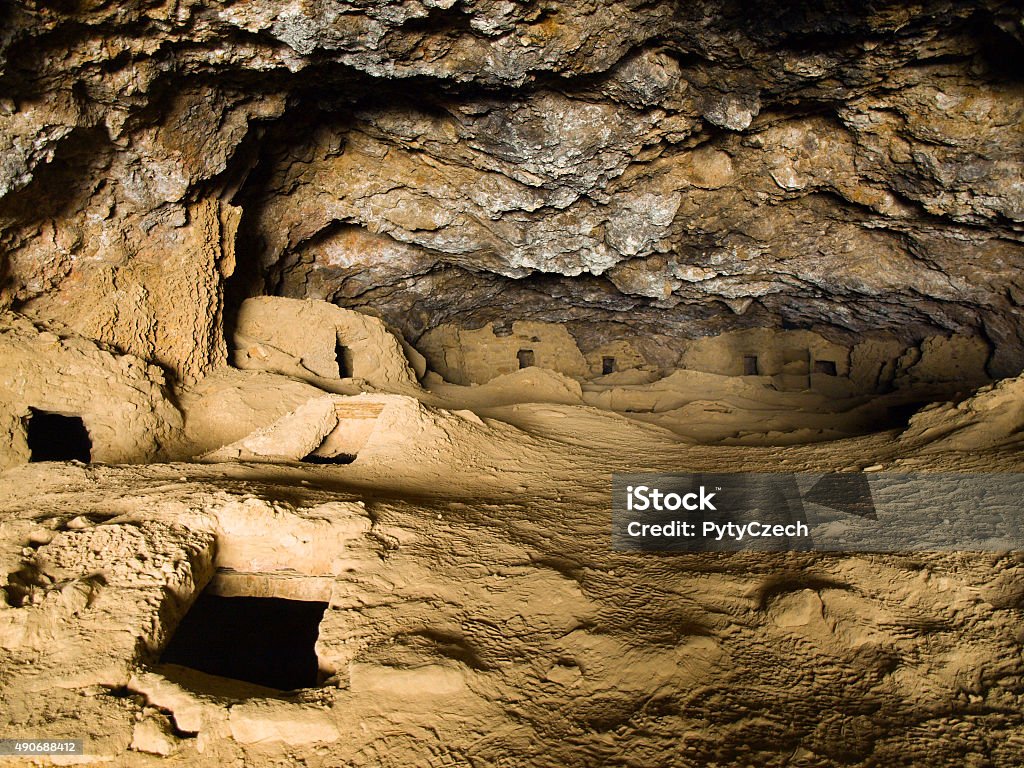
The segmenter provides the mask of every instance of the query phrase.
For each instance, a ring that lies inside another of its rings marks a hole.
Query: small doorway
[[[602,358],[602,375],[607,375],[615,372],[616,368],[616,360],[614,357],[606,356]]]
[[[315,647],[327,603],[298,601],[279,598],[225,597],[203,592],[185,616],[161,656],[161,663],[177,664],[211,674],[282,690],[291,690],[317,686],[319,665]]]
[[[837,376],[837,367],[836,362],[829,360],[814,360],[813,372],[830,376]]]
[[[519,368],[522,369],[535,366],[535,358],[534,351],[530,349],[520,349],[517,354]]]
[[[26,433],[30,456],[30,462],[55,461],[79,461],[85,463],[90,462],[92,445],[88,432],[81,417],[64,415],[30,408],[30,415],[26,421]]]
[[[755,355],[745,355],[743,358],[743,375],[748,376],[754,376],[759,375],[758,357]]]
[[[339,378],[349,378],[353,376],[352,363],[352,351],[337,340],[335,352]]]

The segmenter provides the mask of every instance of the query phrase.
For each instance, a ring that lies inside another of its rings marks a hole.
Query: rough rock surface
[[[1024,765],[1021,555],[1013,553],[832,554],[807,552],[657,556],[609,549],[608,477],[615,472],[1022,471],[1024,32],[1019,4],[1004,0],[765,0],[570,0],[146,1],[15,0],[0,7],[0,369],[0,736],[85,737],[91,760],[117,765],[498,766],[1014,766]],[[160,663],[160,652],[204,586],[215,593],[326,602],[317,637],[318,686],[285,693]],[[26,464],[25,417],[31,407],[80,416],[92,435],[94,464]],[[343,331],[357,328],[362,342],[367,382],[344,376]],[[429,373],[388,327],[419,346],[462,387]],[[104,463],[204,455],[216,463],[109,466]]]
[[[840,554],[796,552],[664,556],[610,551],[605,510],[609,473],[644,466],[654,470],[831,472],[869,461],[897,472],[913,469],[918,458],[889,434],[817,446],[758,449],[687,445],[665,431],[600,411],[546,405],[520,408],[522,428],[422,407],[410,398],[395,398],[356,462],[344,467],[280,465],[23,466],[0,475],[0,565],[7,576],[0,607],[0,734],[86,738],[90,757],[123,766],[151,765],[144,753],[174,753],[175,764],[395,766],[559,765],[784,766],[1018,766],[1024,759],[1020,555],[991,553]],[[218,592],[327,602],[315,646],[324,684],[288,694],[159,663],[158,648],[207,581]],[[962,471],[1021,471],[1021,452],[1001,453],[990,446],[975,453],[933,453],[927,466]]]
[[[234,329],[232,363],[242,370],[265,370],[283,374],[320,385],[339,379],[357,379],[371,386],[390,390],[417,387],[416,375],[400,342],[379,319],[319,301],[301,301],[276,297],[257,297],[245,301],[240,307]]]
[[[30,452],[25,433],[32,409],[81,418],[91,442],[91,460],[103,462],[122,463],[143,462],[167,456],[170,447],[180,441],[183,418],[170,399],[161,369],[131,355],[119,354],[78,336],[37,327],[25,317],[3,312],[0,320],[0,469],[28,461]]]
[[[974,451],[999,447],[1019,447],[1024,440],[1024,376],[1001,381],[978,390],[973,396],[958,403],[940,403],[923,410],[911,419],[907,429],[901,436],[901,443],[931,451]]]
[[[1024,366],[1019,307],[1024,209],[1020,10],[999,0],[928,0],[916,4],[675,2],[507,2],[491,0],[377,2],[73,4],[25,2],[9,5],[0,38],[0,216],[4,302],[161,364],[186,382],[217,366],[226,352],[218,320],[227,280],[229,318],[241,297],[264,291],[373,309],[415,342],[424,331],[453,320],[469,328],[507,317],[567,322],[583,351],[638,334],[664,343],[751,325],[811,327],[834,337],[883,327],[912,344],[937,331],[975,333],[991,341],[990,374],[1015,376]]]

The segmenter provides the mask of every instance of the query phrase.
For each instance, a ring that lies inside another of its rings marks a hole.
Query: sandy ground
[[[612,471],[814,471],[859,469],[1021,471],[1024,456],[1010,440],[972,452],[899,439],[899,432],[788,447],[700,445],[674,431],[578,403],[517,404],[448,389],[387,407],[353,464],[245,463],[129,466],[32,464],[0,474],[0,562],[8,579],[8,603],[0,611],[0,736],[86,738],[88,758],[112,765],[379,766],[1012,766],[1024,764],[1023,558],[1018,554],[833,555],[820,553],[663,555],[618,553],[610,549],[610,485]],[[160,648],[198,591],[213,577],[247,593],[329,601],[316,648],[326,684],[290,694],[225,682],[157,662]]]

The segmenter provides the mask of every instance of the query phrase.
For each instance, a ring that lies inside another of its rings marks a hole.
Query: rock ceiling
[[[413,341],[444,322],[473,326],[507,318],[565,322],[585,348],[618,336],[693,337],[744,327],[811,328],[838,338],[882,329],[912,341],[935,331],[977,334],[992,344],[991,375],[1017,374],[1024,365],[1021,319],[1024,203],[1021,15],[1012,3],[930,1],[911,3],[586,2],[185,2],[24,2],[7,10],[0,45],[0,222],[4,304],[162,364],[181,378],[200,375],[225,359],[222,323],[242,296],[261,293],[320,298],[380,314]]]

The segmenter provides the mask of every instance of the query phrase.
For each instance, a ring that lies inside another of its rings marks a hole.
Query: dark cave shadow
[[[5,250],[0,253],[0,309],[8,305],[13,303],[14,298],[15,282],[11,273],[9,254]]]

